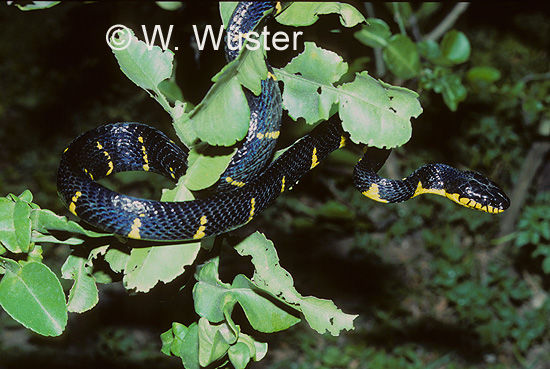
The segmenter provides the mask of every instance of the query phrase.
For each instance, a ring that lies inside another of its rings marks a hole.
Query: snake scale
[[[111,174],[124,171],[151,171],[176,180],[186,173],[188,150],[179,147],[163,133],[152,127],[138,123],[117,123],[100,126],[77,137],[63,153],[58,173],[57,187],[60,197],[69,210],[86,222],[106,231],[136,239],[153,240],[191,240],[220,234],[244,225],[264,210],[282,193],[297,183],[299,179],[316,166],[333,151],[346,145],[350,141],[340,122],[334,119],[321,123],[308,134],[297,141],[276,159],[272,160],[273,152],[278,135],[282,112],[281,94],[272,73],[261,84],[262,90],[259,96],[244,90],[251,113],[249,131],[213,191],[206,197],[184,202],[163,202],[132,197],[112,191],[96,181]],[[378,201],[392,203],[404,201],[423,193],[433,193],[447,197],[461,205],[491,213],[501,212],[509,206],[509,200],[503,191],[489,179],[475,172],[463,171],[441,164],[424,165],[402,181],[386,179],[376,174],[386,160],[389,151],[369,148],[354,170],[354,185],[366,196]],[[277,11],[276,2],[240,2],[236,8],[227,27],[226,35],[228,42],[236,42],[238,36],[255,29],[267,13]],[[226,59],[230,62],[238,56],[239,49],[226,48]]]

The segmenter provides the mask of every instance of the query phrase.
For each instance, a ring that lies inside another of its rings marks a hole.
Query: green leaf
[[[183,5],[183,3],[179,1],[156,1],[156,4],[161,8],[165,10],[172,11],[174,11],[181,8]]]
[[[501,78],[501,74],[499,70],[495,68],[488,66],[477,66],[472,68],[466,73],[466,78],[469,82],[476,83],[482,82],[483,83],[491,83],[496,81]]]
[[[187,201],[195,199],[192,192],[187,189],[184,184],[185,176],[181,176],[176,185],[173,189],[163,189],[162,192],[161,201]]]
[[[6,272],[0,283],[0,304],[9,315],[28,329],[45,336],[59,336],[63,331],[67,322],[67,310],[64,293],[60,283],[56,276],[46,265],[35,262],[30,262],[20,267],[13,261],[9,262],[1,257],[0,261]]]
[[[219,279],[218,272],[218,257],[202,266],[195,277],[197,281],[193,288],[193,294],[195,307],[195,311],[202,317],[206,317],[210,321],[216,323],[220,322],[224,319],[223,308],[222,304],[225,300],[225,295],[230,294],[231,285],[224,283]]]
[[[199,139],[212,145],[218,145],[229,146],[244,138],[247,132],[250,118],[250,112],[246,98],[242,90],[241,83],[235,78],[215,84],[204,99],[195,108],[188,116],[188,121],[183,122],[184,126],[190,125]]]
[[[386,147],[391,148],[404,144],[410,139],[412,131],[410,121],[412,117],[417,117],[422,111],[417,94],[407,89],[393,86],[380,82],[369,76],[367,72],[359,73],[353,82],[344,84],[338,87],[341,92],[340,99],[340,114],[344,130],[349,131],[352,141],[382,148]]]
[[[238,343],[245,343],[248,347],[250,353],[250,357],[255,361],[259,361],[264,358],[267,353],[268,348],[268,344],[263,342],[259,342],[254,339],[250,336],[249,336],[241,332],[238,339]]]
[[[200,249],[201,242],[180,242],[182,243],[171,244],[163,243],[148,247],[138,248],[133,248],[128,257],[119,253],[115,254],[108,252],[106,258],[115,271],[119,270],[124,262],[124,274],[123,281],[125,288],[134,290],[138,292],[147,292],[152,288],[160,281],[167,283],[184,273],[186,267],[193,264],[197,256]],[[182,184],[182,177],[174,190],[164,190],[160,201],[183,201],[192,200],[193,196]]]
[[[441,56],[450,62],[454,64],[458,64],[466,62],[469,59],[471,51],[471,47],[468,39],[466,35],[462,32],[454,30],[449,30],[444,36],[441,42]]]
[[[418,45],[418,49],[421,55],[427,59],[432,61],[436,61],[437,59],[441,57],[441,51],[439,46],[435,41],[431,40],[425,40],[427,41],[422,41],[417,44]]]
[[[235,297],[243,309],[247,318],[254,329],[264,333],[270,333],[284,330],[298,323],[300,319],[278,306],[271,300],[262,295],[263,290],[245,276],[241,274],[236,276],[232,284]]]
[[[90,265],[87,265],[87,260],[83,258],[70,255],[69,256],[61,268],[62,277],[66,279],[73,279],[74,283],[70,291],[68,299],[67,307],[69,311],[74,312],[81,313],[89,310],[97,304],[99,300],[98,292],[95,279],[91,274],[92,269]]]
[[[134,290],[138,292],[147,292],[152,288],[160,281],[167,283],[174,279],[185,271],[185,267],[191,265],[194,261],[200,249],[200,242],[188,243],[166,245],[164,244],[146,248],[135,248],[131,250],[130,256],[125,267],[125,274],[123,280],[125,288]]]
[[[338,103],[343,126],[350,134],[353,141],[380,147],[396,147],[407,142],[411,134],[410,119],[422,113],[417,94],[404,88],[390,86],[371,77],[365,71],[357,75],[354,81],[336,87],[332,84],[347,70],[347,64],[342,61],[340,57],[332,52],[319,48],[312,43],[306,43],[306,50],[290,62],[285,68],[276,70],[276,76],[285,83],[283,103],[293,118],[304,117],[309,124],[328,118],[334,111],[334,104]]]
[[[212,325],[207,319],[201,317],[198,322],[199,346],[199,362],[201,366],[205,367],[224,356],[227,352],[230,346],[228,339],[229,329],[226,323],[216,325]]]
[[[168,79],[161,81],[158,86],[159,91],[170,101],[174,102],[178,100],[183,101],[184,100],[182,92],[178,85],[173,81],[169,79]]]
[[[364,16],[353,6],[345,3],[329,2],[294,2],[282,12],[276,16],[276,20],[280,23],[286,25],[299,27],[312,25],[319,19],[318,15],[329,14],[335,13],[340,15],[340,21],[343,26],[348,27],[352,27],[360,23],[365,22]]]
[[[115,249],[108,249],[105,254],[105,259],[109,264],[110,268],[114,271],[118,273],[122,272],[126,266],[130,257],[129,255],[119,250]]]
[[[213,78],[215,82],[203,100],[188,114],[184,114],[175,124],[175,128],[179,137],[183,139],[187,136],[186,130],[192,130],[196,135],[198,139],[211,145],[229,146],[244,138],[248,132],[250,117],[250,111],[247,100],[242,89],[242,85],[257,95],[261,92],[261,80],[267,78],[267,67],[264,61],[262,47],[255,50],[244,48],[237,58],[226,66]]]
[[[215,147],[211,146],[201,147],[197,145],[189,151],[188,163],[189,167],[185,175],[184,184],[190,191],[198,191],[209,187],[216,183],[229,164],[236,149],[221,147]]]
[[[450,73],[442,76],[439,80],[439,84],[438,88],[434,87],[434,91],[441,93],[443,97],[445,103],[451,111],[456,111],[458,104],[462,101],[466,99],[467,95],[467,90],[462,84],[460,77],[454,73]]]
[[[41,233],[48,233],[48,231],[64,231],[88,237],[101,237],[112,236],[112,234],[106,233],[100,233],[87,230],[74,221],[70,221],[67,217],[60,216],[49,210],[45,209],[33,209],[31,212],[31,218],[33,226],[33,229]],[[59,241],[57,242],[63,243],[63,241]]]
[[[229,347],[228,354],[230,361],[235,368],[236,369],[245,369],[249,362],[251,357],[251,353],[248,345],[243,342],[238,342]]]
[[[408,37],[401,34],[396,34],[390,38],[388,45],[383,51],[383,58],[388,68],[396,77],[404,79],[409,79],[417,76],[420,71],[420,57],[416,45]]]
[[[5,198],[0,198],[0,243],[11,252],[16,253],[28,252],[30,250],[31,234],[31,222],[30,215],[31,209],[28,203],[20,200],[14,201],[4,197]]]
[[[30,190],[24,190],[17,198],[17,200],[20,200],[29,203],[31,203],[33,199],[33,196]]]
[[[304,52],[295,57],[282,69],[276,69],[276,77],[284,81],[283,105],[288,111],[290,116],[295,120],[301,117],[305,119],[307,124],[313,124],[329,118],[332,112],[333,105],[338,101],[338,91],[332,84],[338,81],[347,70],[347,65],[337,53],[317,47],[313,42],[305,42]]]
[[[234,10],[238,4],[238,2],[226,1],[219,3],[220,16],[221,16],[224,27],[225,28],[226,28],[228,23],[229,23],[231,16]]]
[[[224,312],[228,304],[232,309],[234,301],[238,301],[253,328],[261,332],[270,333],[287,329],[301,320],[294,316],[277,305],[274,300],[265,296],[259,288],[243,275],[237,275],[231,285],[224,283],[219,279],[217,261],[206,263],[200,270],[196,277],[197,281],[193,289],[193,293],[195,304],[195,310],[200,316],[205,317],[211,322],[218,323],[227,318]]]
[[[18,7],[19,9],[23,11],[38,10],[47,9],[52,7],[60,3],[62,1],[32,1],[31,3],[23,5],[21,4],[15,3],[14,5]]]
[[[301,311],[311,327],[321,334],[327,331],[336,337],[342,329],[353,329],[353,321],[358,315],[349,315],[344,313],[336,307],[332,301],[319,299],[314,297],[303,297],[294,289],[292,277],[287,271],[280,267],[278,256],[272,243],[261,234],[256,232],[237,245],[236,250],[243,256],[252,256],[252,262],[255,267],[253,282],[257,287],[284,302],[290,306]]]
[[[381,48],[386,47],[391,36],[391,32],[389,27],[387,23],[381,19],[373,18],[368,18],[367,20],[368,24],[362,26],[361,30],[354,33],[354,37],[362,43],[373,48]]]
[[[179,323],[173,323],[171,330],[165,332],[161,335],[162,343],[162,352],[167,355],[172,354],[181,358],[183,365],[186,369],[199,369],[199,343],[198,324],[195,322],[188,327]]]

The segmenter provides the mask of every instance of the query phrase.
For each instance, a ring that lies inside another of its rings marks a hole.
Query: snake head
[[[501,188],[488,178],[476,172],[469,171],[465,171],[459,184],[457,184],[456,189],[452,194],[446,195],[452,200],[464,206],[492,213],[499,213],[507,209],[510,205],[510,200]]]

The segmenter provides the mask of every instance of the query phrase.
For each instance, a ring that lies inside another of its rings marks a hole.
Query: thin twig
[[[373,48],[375,60],[376,74],[377,77],[381,77],[384,76],[385,72],[385,64],[383,60],[381,48]],[[375,18],[375,13],[373,5],[369,2],[365,2],[364,5],[365,10],[367,14],[368,18]]]
[[[433,40],[435,41],[442,37],[444,33],[448,31],[454,24],[460,15],[466,10],[470,3],[464,2],[458,2],[455,6],[447,15],[430,33],[426,35],[425,40]]]
[[[407,36],[406,29],[400,11],[399,6],[396,2],[392,2],[392,4],[394,12],[394,19],[398,25],[401,34],[405,36]]]
[[[537,80],[543,80],[550,79],[550,72],[545,72],[547,73],[533,74],[529,74],[525,76],[520,80],[525,83],[526,83]]]

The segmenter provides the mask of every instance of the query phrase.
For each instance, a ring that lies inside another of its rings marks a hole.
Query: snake
[[[275,159],[273,154],[281,123],[282,101],[280,89],[267,60],[268,77],[261,82],[261,93],[257,96],[243,88],[251,112],[248,132],[212,191],[203,197],[188,201],[158,201],[125,195],[104,187],[98,180],[115,173],[126,171],[151,171],[176,181],[187,172],[188,149],[179,146],[165,134],[153,127],[141,123],[129,122],[105,124],[80,135],[62,152],[57,178],[58,195],[69,211],[85,222],[104,231],[134,239],[165,241],[188,241],[223,234],[247,224],[264,210],[282,193],[290,189],[303,177],[335,150],[354,144],[338,119],[330,119],[317,125],[306,135],[300,138]],[[358,190],[367,197],[380,202],[391,203],[403,202],[424,193],[431,193],[446,197],[463,206],[495,214],[509,208],[510,200],[499,186],[478,172],[464,171],[442,164],[430,164],[420,167],[407,177],[400,180],[383,178],[376,173],[384,164],[391,150],[369,147],[354,169],[353,181]],[[240,2],[235,9],[226,28],[227,45],[239,36],[252,30],[269,15],[280,10],[275,2]],[[228,62],[235,59],[241,50],[226,46],[225,54]]]

